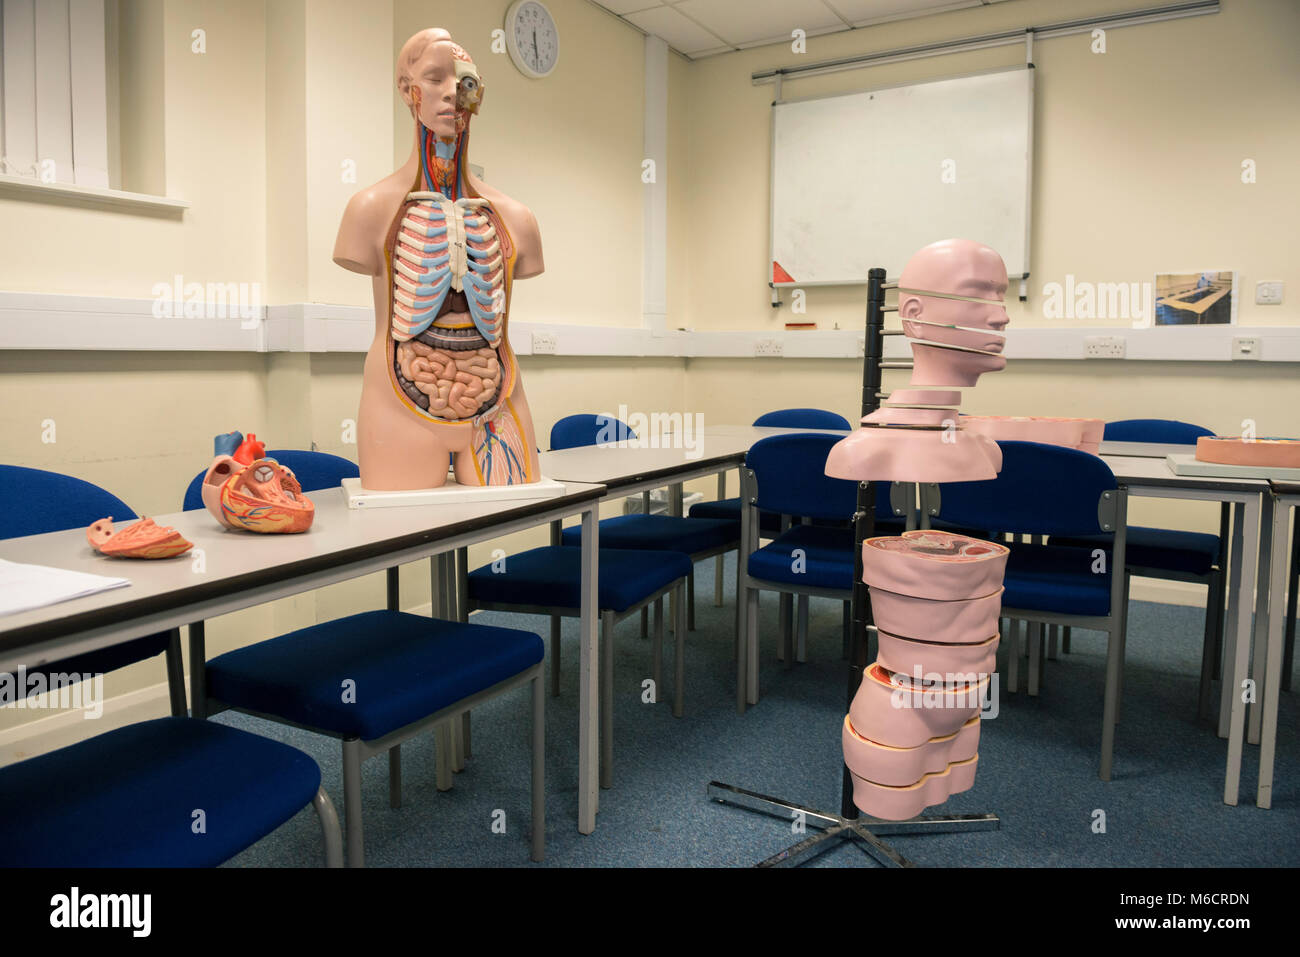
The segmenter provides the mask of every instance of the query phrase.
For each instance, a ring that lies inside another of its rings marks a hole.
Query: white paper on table
[[[130,581],[124,578],[104,576],[37,565],[16,563],[0,559],[0,615],[6,615],[41,607],[129,585]]]

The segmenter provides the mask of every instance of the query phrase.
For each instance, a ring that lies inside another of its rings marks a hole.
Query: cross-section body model
[[[472,60],[444,29],[430,28],[409,38],[398,55],[396,85],[414,120],[414,146],[406,163],[389,177],[353,196],[345,212],[334,250],[336,264],[372,276],[377,329],[366,358],[357,433],[361,484],[371,490],[410,490],[444,486],[451,466],[458,484],[476,486],[530,483],[539,479],[534,428],[515,358],[506,334],[513,280],[539,275],[544,269],[540,236],[535,218],[526,207],[477,180],[470,173],[467,156],[470,120],[482,103],[484,85]]]

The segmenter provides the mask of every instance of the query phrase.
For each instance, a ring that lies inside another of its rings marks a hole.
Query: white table
[[[105,558],[88,547],[83,528],[0,541],[0,559],[129,578],[131,586],[0,618],[0,671],[36,666],[434,556],[573,515],[580,515],[583,527],[579,744],[579,830],[585,834],[594,831],[598,788],[597,613],[596,512],[605,490],[599,485],[569,483],[563,496],[543,499],[354,510],[347,508],[341,488],[309,493],[317,511],[311,531],[298,535],[261,535],[224,529],[204,510],[153,516],[158,524],[172,526],[203,552],[200,571],[192,553],[165,561],[136,561]]]

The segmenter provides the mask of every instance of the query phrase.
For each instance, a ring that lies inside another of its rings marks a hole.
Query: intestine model
[[[1003,578],[1009,551],[1001,544],[934,530],[914,530],[897,537],[872,538],[863,543],[863,567],[879,641],[877,659],[866,670],[841,731],[844,757],[854,783],[854,803],[865,813],[888,820],[905,820],[973,785],[978,756],[981,703],[994,668]],[[987,246],[967,240],[945,240],[923,248],[908,261],[899,279],[899,312],[915,358],[910,388],[893,391],[881,408],[862,418],[863,427],[834,446],[827,460],[826,475],[860,481],[919,483],[988,480],[1001,468],[1001,450],[990,436],[963,427],[958,411],[960,388],[974,386],[980,374],[1004,369],[1006,269],[999,255]]]
[[[473,176],[468,161],[469,127],[484,98],[485,86],[471,57],[444,29],[430,28],[411,36],[397,56],[396,87],[413,120],[412,151],[402,168],[352,197],[342,219],[333,255],[336,264],[371,277],[376,326],[364,366],[357,436],[361,485],[368,490],[415,490],[444,486],[451,465],[458,485],[478,486],[533,483],[540,479],[534,427],[507,329],[513,282],[544,272],[540,230],[530,209]]]
[[[214,443],[214,457],[202,482],[201,495],[204,505],[218,522],[230,528],[261,533],[296,533],[308,531],[314,521],[314,503],[303,495],[301,486],[293,472],[265,455],[264,445],[251,432],[246,439],[239,431],[216,436]]]

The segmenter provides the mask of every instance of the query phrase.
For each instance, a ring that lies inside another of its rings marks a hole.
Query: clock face
[[[544,5],[536,0],[526,0],[513,6],[508,14],[507,31],[511,41],[508,45],[512,58],[521,71],[533,77],[541,77],[550,73],[558,62],[559,42],[558,30],[554,20]]]

